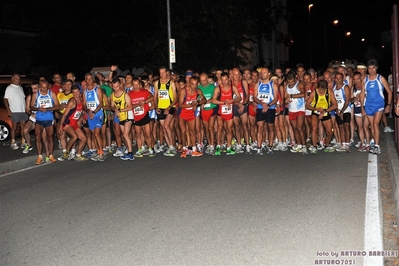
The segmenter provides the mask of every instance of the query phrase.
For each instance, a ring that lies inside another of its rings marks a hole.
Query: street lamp
[[[339,41],[339,60],[342,60],[341,54],[342,50],[342,42],[341,40],[343,36],[348,37],[351,35],[351,32],[346,32],[345,34],[340,36]]]
[[[311,43],[312,45],[311,38],[311,18],[310,16],[311,12],[310,14],[311,9],[313,6],[313,4],[309,4],[308,6],[309,20],[309,67],[311,67],[312,63],[312,50]]]
[[[324,56],[326,61],[327,59],[327,28],[329,25],[333,25],[333,26],[338,24],[339,22],[339,20],[335,20],[331,22],[326,25],[324,29],[324,34],[325,50],[325,54]]]

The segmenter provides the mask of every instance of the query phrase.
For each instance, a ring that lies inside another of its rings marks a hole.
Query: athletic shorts
[[[28,120],[28,115],[24,112],[14,112],[16,113],[12,113],[11,118],[12,122],[16,123],[21,122],[23,122]]]
[[[39,126],[46,127],[53,126],[54,124],[54,120],[36,120],[36,124],[41,125]]]
[[[265,121],[265,122],[270,124],[274,124],[276,115],[275,114],[275,109],[269,109],[265,112],[262,112],[262,109],[257,109],[256,118],[256,122]]]
[[[129,119],[125,119],[127,120],[119,121],[119,125],[123,126],[127,123],[133,121]]]
[[[289,112],[289,120],[297,120],[298,117],[302,115],[305,115],[305,112],[303,111],[299,111],[297,112]]]
[[[150,117],[148,111],[147,114],[141,119],[137,121],[134,121],[134,125],[137,126],[142,126],[150,123],[152,119]]]
[[[238,105],[234,105],[233,107],[233,111],[234,117],[240,117],[242,115],[247,113],[248,111],[248,105],[245,105],[242,114],[241,114],[238,112],[239,108],[239,106]]]
[[[345,123],[350,123],[351,117],[351,113],[344,113],[343,115],[343,119],[341,119],[341,117],[337,115],[336,117],[336,121],[338,125],[341,125]]]
[[[160,109],[160,114],[157,114],[157,120],[160,121],[158,120],[162,120],[166,119],[166,116],[168,115],[164,114],[165,109]],[[173,106],[171,109],[170,107],[169,114],[170,115],[174,115],[176,110],[175,106],[174,108]]]
[[[92,131],[96,128],[101,128],[103,124],[104,118],[104,114],[101,110],[94,115],[93,119],[88,118],[87,122],[90,130]]]
[[[212,116],[216,115],[217,111],[217,109],[215,108],[207,110],[201,110],[201,119],[206,122],[208,122]]]
[[[79,127],[77,120],[71,120],[69,124],[64,123],[63,125],[63,129],[65,126],[71,126],[75,131],[80,128]]]

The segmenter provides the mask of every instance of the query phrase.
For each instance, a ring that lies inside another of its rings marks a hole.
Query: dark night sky
[[[380,61],[380,67],[385,66],[388,70],[391,63],[391,49],[390,36],[392,8],[393,0],[374,1],[366,0],[359,2],[337,0],[333,1],[317,0],[287,0],[289,33],[295,42],[289,50],[289,56],[290,66],[301,62],[308,68],[310,59],[309,50],[309,28],[311,33],[312,67],[318,69],[327,67],[329,60],[338,59],[341,50],[341,58],[355,59],[361,62],[365,62],[372,57]],[[90,46],[99,45],[102,51],[107,51],[105,55],[111,57],[103,60],[109,63],[87,61],[96,66],[109,64],[121,51],[126,53],[125,49],[113,50],[114,42],[109,44],[103,40],[109,40],[113,32],[123,32],[127,34],[132,27],[136,25],[134,33],[138,40],[148,40],[159,27],[159,23],[165,26],[166,18],[150,19],[149,13],[139,12],[141,10],[157,10],[163,14],[166,4],[152,0],[128,2],[135,7],[135,13],[130,9],[112,9],[116,1],[111,0],[105,4],[90,6],[84,2],[75,7],[75,12],[63,12],[69,8],[69,3],[46,1],[40,5],[31,2],[32,8],[45,9],[49,16],[28,16],[29,9],[24,11],[25,25],[33,25],[42,20],[50,21],[50,28],[54,23],[57,34],[71,38],[75,41],[73,46],[67,48],[71,56],[77,54],[81,66],[86,60],[80,60],[89,56],[96,59],[102,59],[104,55],[98,56],[94,54],[80,54],[83,40],[88,39],[96,40]],[[55,53],[41,58],[57,58],[60,52],[59,46],[64,50],[62,39],[58,38],[58,43],[51,42],[52,46],[58,48]],[[172,26],[177,24],[182,15],[172,13]],[[336,18],[340,21],[336,27],[329,24]],[[310,28],[308,4],[314,4],[310,11]],[[348,30],[352,33],[350,37],[343,36]],[[54,17],[50,14],[56,14],[55,10],[59,10],[59,15]],[[103,10],[109,10],[108,15],[102,14]],[[9,15],[10,19],[15,19],[15,15]],[[7,22],[6,15],[1,22]],[[385,49],[380,48],[383,44],[387,45]],[[7,10],[3,10],[2,15],[7,14]],[[360,38],[365,38],[365,42],[361,42]],[[92,20],[98,14],[97,20]],[[121,43],[124,48],[127,44]],[[86,70],[90,66],[84,66]],[[128,63],[134,64],[133,60]],[[177,4],[178,2],[170,1]],[[163,38],[167,37],[159,35]]]
[[[368,1],[370,0],[359,1],[320,1],[288,0],[288,5],[290,9],[291,18],[289,24],[294,40],[294,44],[290,52],[290,61],[297,62],[301,62],[308,67],[310,59],[309,52],[309,4],[313,4],[310,10],[310,23],[312,51],[312,67],[325,67],[325,63],[331,60],[339,59],[340,49],[340,41],[341,43],[341,59],[355,59],[359,61],[364,62],[371,57],[381,57],[377,59],[391,61],[390,43],[386,36],[390,36],[389,32],[391,28],[391,16],[393,12],[392,5],[393,1]],[[335,26],[330,24],[335,19],[339,19],[339,24]],[[345,38],[344,33],[350,31],[351,35]],[[388,45],[385,50],[381,50],[382,44]],[[327,52],[325,58],[325,50],[327,42]],[[361,42],[361,38],[365,38],[365,42]],[[385,36],[381,33],[385,32]]]

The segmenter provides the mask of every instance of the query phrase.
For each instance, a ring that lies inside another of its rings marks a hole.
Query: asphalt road
[[[314,265],[316,259],[326,259],[332,256],[320,256],[320,252],[352,250],[364,250],[365,203],[369,154],[356,152],[354,148],[351,153],[303,155],[284,152],[261,156],[249,155],[191,157],[187,158],[157,156],[127,161],[112,157],[103,162],[60,162],[0,176],[0,265],[230,265]],[[354,257],[356,265],[363,265],[363,257]]]

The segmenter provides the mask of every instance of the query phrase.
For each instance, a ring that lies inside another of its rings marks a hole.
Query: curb
[[[391,179],[393,193],[395,204],[396,216],[396,220],[399,221],[399,186],[398,188],[399,180],[399,159],[394,139],[394,135],[396,132],[392,133],[383,133],[385,137],[385,141],[387,153],[387,161],[390,175]]]
[[[19,170],[35,166],[35,162],[37,155],[33,155],[35,156],[26,156],[22,158],[5,162],[1,163],[0,164],[0,176],[6,174]]]

